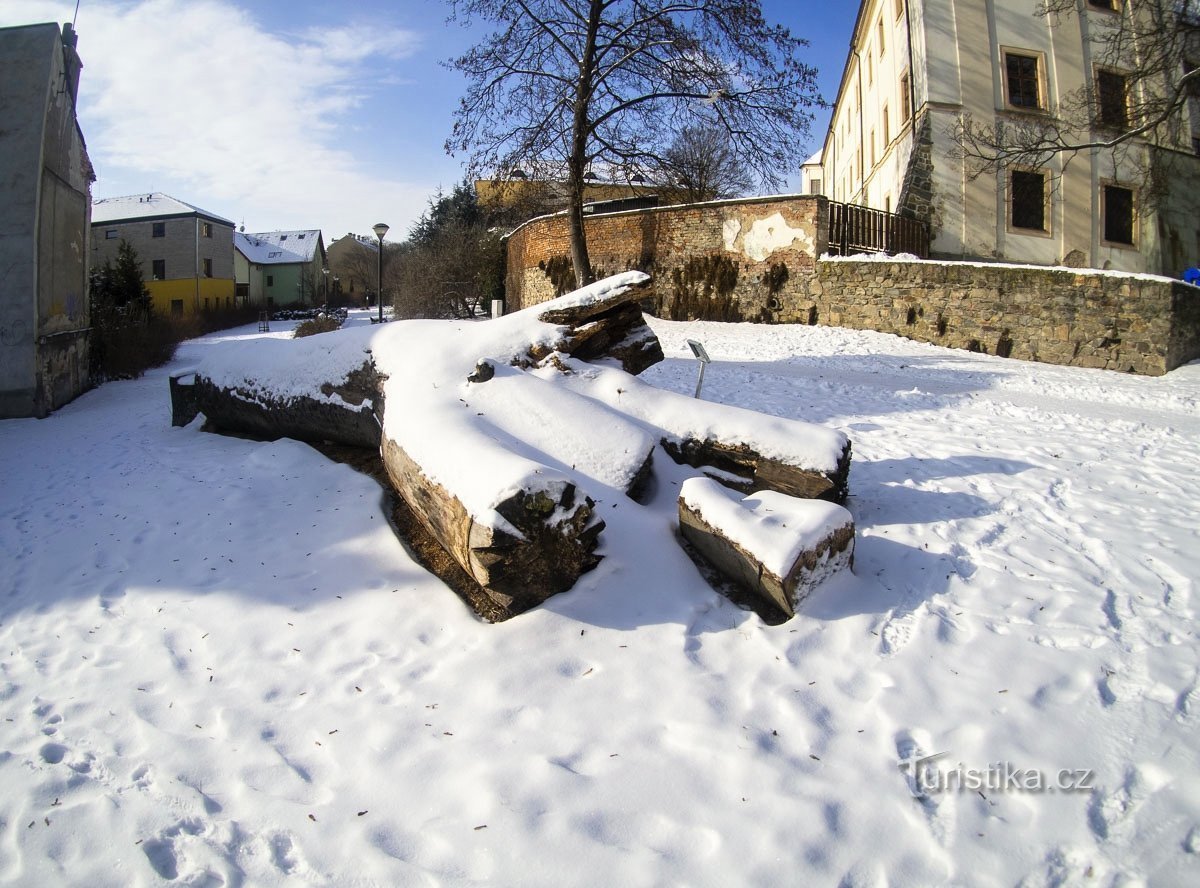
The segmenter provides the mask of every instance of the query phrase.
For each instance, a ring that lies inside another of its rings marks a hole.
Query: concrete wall
[[[72,399],[88,385],[90,315],[87,296],[87,248],[91,169],[75,117],[75,79],[67,67],[66,53],[75,65],[78,57],[64,46],[57,24],[0,29],[0,187],[0,417],[43,415]]]
[[[876,261],[820,259],[828,243],[826,199],[804,196],[713,203],[591,217],[585,223],[596,273],[601,276],[639,267],[655,279],[644,304],[655,313],[666,318],[822,324],[893,333],[917,340],[1015,358],[1158,375],[1200,356],[1200,288],[1158,277],[993,263]],[[572,287],[565,216],[537,218],[516,230],[507,242],[506,302],[509,311],[542,302]]]

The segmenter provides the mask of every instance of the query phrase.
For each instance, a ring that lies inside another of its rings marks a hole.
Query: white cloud
[[[286,33],[272,31],[229,0],[85,0],[79,16],[80,52],[84,62],[80,109],[84,132],[100,178],[94,189],[98,197],[159,189],[238,221],[244,217],[249,229],[323,227],[327,240],[351,230],[366,230],[378,218],[388,218],[400,232],[419,214],[438,174],[430,170],[429,182],[408,182],[374,175],[346,145],[371,136],[370,122],[354,121],[384,77],[404,77],[403,64],[420,46],[419,35],[402,29],[356,24]],[[0,24],[72,19],[74,1],[6,0],[0,6]]]

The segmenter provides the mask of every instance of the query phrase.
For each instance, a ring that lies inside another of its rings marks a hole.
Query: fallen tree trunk
[[[381,403],[382,381],[369,361],[338,384],[322,383],[322,397],[276,395],[251,385],[223,387],[199,372],[172,376],[173,425],[186,425],[202,412],[211,430],[239,433],[270,440],[286,437],[309,442],[327,441],[352,446],[378,448],[380,440],[380,419],[377,413]],[[193,380],[190,385],[184,381],[189,375]]]
[[[846,509],[828,502],[805,500],[767,490],[741,499],[708,478],[691,478],[683,484],[677,504],[681,537],[718,571],[755,596],[769,603],[789,618],[795,614],[797,605],[825,580],[852,565],[855,534],[853,521]]]
[[[385,439],[382,456],[389,480],[425,527],[498,607],[509,616],[534,607],[552,595],[572,587],[580,575],[600,562],[594,551],[604,523],[595,516],[593,500],[579,494],[574,484],[563,484],[556,499],[543,489],[531,493],[519,489],[494,505],[495,513],[504,520],[482,523],[458,497],[426,476],[421,467],[394,441]]]
[[[717,481],[744,492],[772,490],[806,499],[824,499],[841,504],[847,495],[852,446],[847,436],[836,430],[803,422],[764,415],[746,409],[719,404],[652,387],[629,374],[613,368],[603,368],[568,359],[549,364],[540,371],[544,377],[559,376],[564,384],[646,424],[659,438],[664,449],[676,462],[710,472]]]

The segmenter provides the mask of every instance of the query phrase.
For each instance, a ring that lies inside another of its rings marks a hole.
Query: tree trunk
[[[602,0],[590,0],[585,45],[580,59],[572,121],[571,148],[568,160],[569,205],[568,212],[572,262],[578,287],[586,286],[596,280],[588,252],[583,215],[584,176],[589,158],[587,152],[590,129],[589,111],[592,97],[593,81],[596,71],[597,36],[605,4]]]

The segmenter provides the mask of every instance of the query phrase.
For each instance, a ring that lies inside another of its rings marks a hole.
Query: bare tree
[[[1011,115],[993,120],[977,120],[965,114],[954,130],[954,139],[974,176],[1014,166],[1041,167],[1057,156],[1065,168],[1076,155],[1109,152],[1116,164],[1129,161],[1141,171],[1149,198],[1162,193],[1164,166],[1148,162],[1147,147],[1192,151],[1184,113],[1188,100],[1200,96],[1200,0],[1116,0],[1111,15],[1088,15],[1086,32],[1095,68],[1094,78],[1089,71],[1084,87],[1062,95],[1048,114]],[[1055,26],[1089,8],[1073,0],[1042,0],[1036,15],[1051,18]]]
[[[665,151],[661,160],[659,174],[663,181],[678,191],[683,201],[692,202],[729,198],[745,194],[755,189],[755,180],[729,145],[726,135],[721,129],[710,125],[687,126]]]
[[[566,177],[572,264],[579,284],[592,280],[582,215],[584,175],[594,164],[626,180],[655,173],[674,133],[701,122],[723,131],[730,149],[756,179],[773,186],[802,160],[813,106],[818,104],[814,70],[796,58],[806,42],[765,21],[758,0],[450,0],[453,19],[494,23],[496,30],[450,64],[469,80],[446,150],[470,154],[470,171],[509,175],[519,168],[544,178]]]

